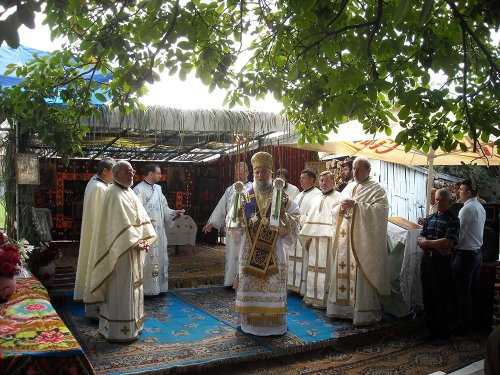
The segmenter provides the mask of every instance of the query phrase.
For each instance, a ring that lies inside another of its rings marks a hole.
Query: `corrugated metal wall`
[[[427,174],[421,172],[402,165],[381,161],[372,161],[372,175],[376,174],[379,181],[386,190],[389,203],[389,216],[396,216],[405,218],[413,222],[417,222],[419,217],[424,217],[427,195],[426,191],[427,187]]]

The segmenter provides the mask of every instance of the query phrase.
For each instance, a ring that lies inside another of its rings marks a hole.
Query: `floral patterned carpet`
[[[291,375],[320,374],[343,375],[359,374],[366,375],[425,375],[441,371],[448,373],[455,371],[484,358],[484,346],[486,335],[479,333],[475,333],[465,337],[454,337],[444,346],[434,346],[422,340],[420,334],[400,334],[379,332],[365,335],[349,342],[339,341],[336,345],[311,353],[306,353],[253,363],[241,363],[237,365],[224,366],[204,372],[205,375],[215,374],[220,375],[230,374],[251,375],[263,374],[270,375]]]
[[[129,345],[109,344],[97,334],[97,325],[84,318],[82,305],[74,303],[70,294],[56,291],[51,299],[58,312],[79,342],[97,374],[168,373],[261,374],[393,374],[410,375],[455,370],[483,358],[486,335],[478,333],[467,337],[454,337],[447,346],[436,347],[428,344],[422,339],[424,322],[407,319],[386,321],[372,327],[360,329],[345,321],[326,319],[324,312],[306,307],[293,293],[288,298],[288,316],[289,332],[282,337],[262,338],[244,334],[237,329],[237,316],[233,309],[234,291],[219,287],[205,286],[222,284],[224,264],[224,246],[181,246],[177,255],[170,249],[169,279],[171,292],[159,297],[148,297],[145,302],[147,317],[145,328],[138,341]],[[201,285],[205,287],[184,289]]]
[[[147,317],[144,330],[138,341],[127,345],[109,344],[97,334],[97,324],[85,319],[83,312],[83,305],[72,301],[70,295],[58,295],[53,298],[53,303],[59,313],[81,345],[97,374],[127,374],[143,372],[159,373],[181,371],[198,371],[253,360],[262,360],[329,347],[338,343],[338,338],[360,337],[370,332],[398,329],[412,323],[407,320],[386,321],[370,327],[356,328],[346,321],[332,321],[324,316],[324,312],[306,307],[298,297],[291,294],[288,299],[288,316],[289,332],[281,337],[264,338],[244,334],[236,328],[236,315],[232,308],[234,301],[234,291],[219,287],[206,287],[193,289],[180,289],[158,297],[146,298],[145,304]]]

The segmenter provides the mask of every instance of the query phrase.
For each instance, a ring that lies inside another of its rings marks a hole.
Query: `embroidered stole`
[[[245,198],[242,202],[246,232],[247,237],[250,243],[250,254],[245,269],[249,273],[257,277],[262,278],[278,273],[277,261],[276,257],[275,248],[278,232],[271,230],[269,223],[271,212],[271,205],[267,203],[267,208],[259,206],[253,187],[252,187],[244,194]],[[272,190],[269,194],[272,196]]]

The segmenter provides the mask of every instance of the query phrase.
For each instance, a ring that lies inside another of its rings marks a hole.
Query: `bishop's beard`
[[[272,184],[272,179],[268,179],[270,180],[257,181],[256,184],[256,189],[255,189],[257,193],[267,193],[271,190]]]

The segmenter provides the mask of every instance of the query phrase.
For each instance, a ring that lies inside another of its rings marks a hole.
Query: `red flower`
[[[10,261],[2,261],[2,263],[0,263],[0,274],[4,275],[9,277],[14,276],[15,267],[14,266]]]
[[[3,248],[5,252],[13,253],[17,254],[18,252],[18,248],[10,244],[5,244],[1,247]]]
[[[33,304],[28,304],[25,308],[25,310],[32,311],[42,311],[47,309],[47,306],[43,304],[37,303],[31,303]]]
[[[0,335],[7,335],[14,334],[19,331],[19,327],[6,325],[1,325],[0,328]]]
[[[18,248],[15,246],[4,242],[0,249],[0,275],[6,276],[8,277],[12,277],[20,271],[21,260],[19,255]],[[5,236],[4,239],[5,242]]]
[[[5,236],[3,232],[0,232],[0,246],[4,244],[5,242]]]
[[[41,343],[47,343],[45,344],[52,343],[58,343],[64,341],[65,339],[64,335],[59,332],[51,331],[53,332],[42,332],[37,336],[36,341],[40,342]]]

